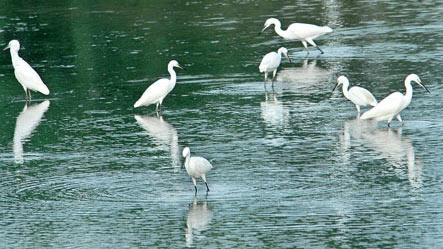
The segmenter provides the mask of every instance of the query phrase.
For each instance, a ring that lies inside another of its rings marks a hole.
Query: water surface
[[[441,46],[443,4],[433,1],[407,2],[381,1],[327,1],[157,1],[44,2],[21,3],[0,1],[0,46],[12,39],[19,39],[23,47],[19,54],[38,71],[51,90],[49,97],[35,93],[32,102],[26,107],[24,91],[15,79],[9,53],[5,51],[0,58],[0,116],[2,120],[0,142],[0,244],[6,248],[132,248],[136,247],[257,248],[354,248],[433,248],[443,244],[443,180],[441,135],[443,130],[441,114],[443,50]],[[351,83],[369,89],[379,100],[394,91],[404,91],[403,80],[409,72],[418,74],[431,93],[416,86],[412,103],[402,114],[404,126],[395,121],[390,129],[384,123],[364,122],[356,119],[355,107],[338,91],[331,93],[338,75],[347,75]],[[270,29],[257,36],[268,17],[279,17],[285,29],[291,22],[304,22],[330,26],[334,32],[316,40],[325,52],[322,56],[313,48],[308,58],[300,42],[284,41]],[[154,106],[136,109],[132,107],[148,85],[167,74],[166,65],[170,59],[177,59],[187,70],[178,70],[178,84],[165,100],[161,118],[154,113]],[[191,180],[182,167],[181,150],[189,145],[193,154],[208,158],[215,168],[207,175],[211,192],[205,196],[203,183],[199,182],[199,193],[195,198]],[[282,46],[288,47],[293,64],[283,61],[272,90],[269,83],[265,89],[258,65],[263,55]]]

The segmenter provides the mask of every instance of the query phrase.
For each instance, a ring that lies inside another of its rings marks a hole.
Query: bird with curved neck
[[[164,78],[158,80],[149,86],[142,95],[136,102],[133,107],[135,108],[142,106],[148,106],[152,104],[156,104],[156,112],[159,112],[159,106],[161,111],[161,107],[163,100],[174,88],[176,84],[176,74],[174,70],[174,66],[178,68],[183,69],[176,60],[171,60],[168,64],[168,71],[170,75],[170,79]]]
[[[309,55],[308,43],[317,48],[323,55],[324,51],[313,41],[318,37],[333,31],[332,29],[326,26],[319,26],[311,24],[301,23],[296,23],[290,24],[286,30],[281,30],[281,23],[278,19],[274,18],[270,18],[265,21],[264,27],[260,33],[264,32],[266,29],[272,25],[274,25],[274,29],[277,34],[282,37],[289,40],[297,40],[301,41],[307,52]]]
[[[405,79],[404,83],[406,90],[406,94],[403,95],[402,93],[398,92],[391,93],[391,94],[381,101],[374,107],[366,112],[361,116],[361,119],[373,119],[377,121],[388,120],[388,128],[392,120],[395,116],[403,125],[403,120],[401,119],[400,112],[406,108],[411,102],[413,93],[413,89],[411,83],[412,82],[416,83],[423,88],[428,92],[430,92],[421,81],[419,77],[415,74],[410,74]]]
[[[195,194],[197,194],[197,185],[196,181],[198,178],[202,178],[202,179],[205,183],[207,190],[209,193],[209,189],[206,178],[206,173],[212,169],[212,166],[210,162],[206,159],[202,157],[195,156],[191,157],[190,152],[190,148],[186,146],[183,150],[182,154],[185,159],[185,167],[188,174],[192,179],[195,189]]]
[[[377,105],[377,101],[375,97],[366,89],[361,87],[355,86],[354,86],[349,89],[348,89],[350,84],[348,78],[345,76],[341,76],[337,79],[337,83],[334,88],[333,91],[342,84],[342,89],[343,95],[355,105],[357,110],[358,114],[360,114],[360,106],[369,106],[367,105],[375,106]]]
[[[265,74],[265,80],[264,78],[265,85],[267,80],[267,75],[269,72],[273,72],[272,85],[276,74],[277,70],[281,62],[282,54],[286,55],[285,56],[289,61],[291,64],[291,60],[288,56],[288,51],[286,48],[282,47],[280,48],[279,48],[277,52],[270,52],[265,55],[262,60],[259,66],[259,70],[260,72]]]
[[[17,80],[22,86],[26,94],[26,101],[31,100],[31,90],[39,92],[47,96],[50,92],[48,88],[41,79],[37,72],[24,60],[17,54],[20,48],[20,43],[16,40],[11,40],[5,48],[4,50],[10,49],[12,64],[14,68],[14,73]]]

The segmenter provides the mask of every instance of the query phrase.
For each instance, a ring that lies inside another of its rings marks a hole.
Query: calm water
[[[25,2],[0,1],[0,45],[4,46],[12,39],[19,39],[23,47],[19,54],[35,67],[51,90],[49,97],[34,93],[31,105],[25,108],[25,93],[14,77],[9,52],[5,51],[0,58],[0,248],[177,248],[184,247],[207,248],[434,248],[443,245],[443,125],[442,110],[443,4],[438,1],[330,1],[100,1],[94,5],[83,1]],[[352,84],[367,87],[379,100],[396,90],[404,91],[403,81],[408,73],[417,73],[431,93],[416,86],[412,103],[402,114],[404,127],[394,120],[392,129],[386,128],[386,122],[374,123],[356,120],[355,107],[345,99],[340,91],[331,92],[339,75],[347,74]],[[284,28],[296,21],[331,26],[335,32],[316,40],[325,52],[322,56],[314,48],[308,58],[300,42],[286,42],[270,30],[257,37],[267,17],[280,17]],[[167,74],[166,65],[170,59],[176,59],[188,69],[178,72],[178,85],[164,102],[162,118],[156,117],[153,106],[136,110],[132,106],[148,85]],[[208,177],[211,192],[205,196],[203,182],[197,186],[201,191],[195,199],[192,183],[182,166],[181,150],[188,145],[193,153],[210,159],[214,166]],[[263,88],[263,75],[258,74],[258,64],[265,53],[276,50],[281,46],[286,46],[294,63],[283,62],[275,83],[275,90]]]

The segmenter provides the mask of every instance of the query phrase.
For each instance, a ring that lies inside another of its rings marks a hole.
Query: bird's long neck
[[[176,74],[173,68],[173,66],[169,66],[168,69],[169,74],[170,72],[170,88],[172,91],[172,87],[173,89],[176,83]]]
[[[190,153],[185,157],[185,162],[184,165],[185,163],[185,168],[188,169],[189,165]]]
[[[274,25],[275,25],[274,28],[275,32],[279,35],[283,37],[287,36],[286,35],[286,31],[282,30],[281,27],[281,23],[279,22],[275,22]]]
[[[277,54],[278,56],[278,60],[280,61],[282,57],[282,52],[279,50]]]
[[[20,58],[18,54],[18,50],[10,49],[10,51],[12,63],[15,69],[17,63],[19,59]]]
[[[348,87],[349,89],[349,84],[350,83],[346,82],[344,84],[343,82],[342,90],[343,94],[347,99],[348,97],[349,91]]]
[[[411,101],[413,93],[413,88],[411,84],[411,80],[405,80],[405,84],[406,92],[405,97],[407,101],[408,104],[408,106]]]

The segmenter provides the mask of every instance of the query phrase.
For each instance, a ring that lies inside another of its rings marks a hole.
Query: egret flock
[[[347,77],[343,76],[339,77],[333,91],[342,84],[342,89],[343,95],[355,105],[358,115],[360,114],[360,108],[369,105],[373,107],[361,115],[360,119],[372,119],[378,121],[387,121],[389,127],[394,117],[404,124],[399,113],[403,110],[410,104],[413,93],[411,82],[415,82],[429,92],[416,74],[411,74],[406,77],[404,82],[406,90],[406,95],[399,92],[392,93],[378,103],[376,99],[367,89],[356,86],[349,88],[350,83]],[[11,58],[15,76],[17,80],[22,86],[26,94],[26,101],[31,101],[31,90],[47,95],[51,92],[44,83],[37,72],[24,60],[18,54],[21,44],[16,40],[11,40],[5,49],[10,49]],[[319,26],[311,24],[299,23],[290,24],[286,30],[282,30],[280,21],[275,18],[270,18],[266,20],[263,28],[259,34],[263,33],[268,27],[274,25],[274,29],[277,34],[285,39],[302,41],[301,42],[309,55],[308,43],[319,50],[322,55],[324,52],[313,40],[334,30],[326,26]],[[176,84],[176,73],[173,68],[185,69],[175,60],[171,60],[168,64],[168,71],[170,75],[170,79],[164,78],[158,80],[149,86],[135,103],[134,108],[156,104],[156,112],[161,114],[162,103],[165,98],[174,88]],[[206,158],[194,156],[191,158],[189,146],[183,149],[182,155],[185,159],[184,165],[188,174],[191,178],[195,188],[195,194],[197,194],[197,179],[202,178],[206,186],[207,192],[210,190],[206,178],[206,173],[212,169],[212,165]],[[267,74],[272,72],[272,85],[282,58],[282,54],[291,62],[286,48],[282,47],[276,52],[270,52],[264,56],[259,66],[259,72],[264,74],[264,81],[266,89]]]

